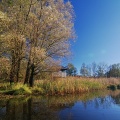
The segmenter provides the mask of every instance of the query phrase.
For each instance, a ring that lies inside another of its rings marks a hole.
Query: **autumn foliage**
[[[70,40],[75,37],[74,36],[74,32],[73,28],[74,26],[73,21],[74,15],[73,8],[70,2],[65,2],[62,0],[56,1],[58,0],[25,0],[27,1],[21,0],[2,0],[0,3],[0,58],[0,73],[3,77],[0,78],[4,78],[4,74],[8,75],[6,77],[12,85],[12,83],[21,81],[25,84],[28,84],[33,87],[34,77],[43,71],[53,68],[50,63],[54,63],[53,66],[58,66],[62,57],[66,57],[70,52]]]

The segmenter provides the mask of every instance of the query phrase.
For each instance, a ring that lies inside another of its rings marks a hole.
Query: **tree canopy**
[[[50,62],[55,64],[54,66],[58,64],[62,56],[63,57],[69,55],[70,49],[70,41],[74,36],[74,29],[73,31],[74,23],[74,13],[73,8],[70,2],[65,2],[62,0],[57,1],[53,0],[25,0],[27,1],[21,0],[8,0],[4,1],[4,0],[0,2],[0,26],[1,24],[0,33],[0,61],[4,58],[8,59],[10,65],[9,72],[9,79],[11,83],[14,82],[18,82],[21,75],[23,76],[25,85],[27,83],[29,83],[31,87],[32,86],[34,77],[36,75],[42,71],[48,69],[52,68]],[[24,68],[24,74],[20,73]],[[2,67],[0,70],[2,71]]]
[[[75,66],[71,63],[68,63],[67,68],[67,75],[72,76],[78,75],[77,74],[77,70]]]

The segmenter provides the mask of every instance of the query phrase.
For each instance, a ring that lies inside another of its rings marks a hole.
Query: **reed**
[[[119,89],[120,87],[120,79],[114,78],[87,78],[71,77],[68,77],[64,78],[58,78],[55,80],[36,80],[33,88],[28,87],[30,86],[24,85],[22,84],[24,83],[18,83],[11,86],[10,85],[9,83],[0,83],[0,93],[16,95],[33,94],[50,95],[62,95],[71,94],[82,93],[92,91],[107,89],[110,88],[108,89],[116,88],[113,90]]]
[[[38,82],[34,85],[41,88],[44,92],[44,94],[49,95],[61,94],[59,95],[69,94],[80,93],[87,92],[95,90],[99,90],[105,88],[103,84],[102,86],[101,82],[100,84],[99,81],[82,79],[70,77],[68,78],[60,79],[52,81],[43,81],[43,80],[39,82],[37,81]]]

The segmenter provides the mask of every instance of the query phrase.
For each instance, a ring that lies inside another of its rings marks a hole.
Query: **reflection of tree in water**
[[[2,120],[37,120],[48,119],[53,120],[57,119],[56,115],[59,111],[64,109],[66,108],[70,108],[75,105],[73,104],[78,101],[87,101],[96,97],[99,95],[101,95],[101,92],[92,92],[94,93],[89,93],[78,95],[74,95],[60,96],[56,96],[46,97],[48,96],[42,97],[43,96],[37,97],[33,97],[19,98],[15,99],[5,100],[4,99],[0,101],[0,118],[2,118]]]
[[[88,105],[90,105],[97,109],[101,108],[99,107],[108,109],[112,106],[111,105],[115,103],[115,104],[119,104],[120,106],[120,91],[109,91],[107,96],[99,97],[97,97],[94,99],[86,101],[82,101],[82,103],[83,103],[85,108],[87,108]]]
[[[89,101],[85,102],[83,102],[85,108],[89,107],[87,106],[92,106],[97,109],[102,108],[106,108],[106,109],[110,108],[112,104],[114,101],[110,96],[105,96],[107,97],[99,97]]]
[[[36,96],[32,97],[21,98],[6,100],[0,100],[0,118],[3,120],[41,120],[46,120],[50,119],[51,120],[55,120],[59,118],[57,117],[59,112],[60,111],[64,109],[69,108],[71,109],[77,101],[81,101],[79,102],[84,104],[83,105],[87,108],[88,106],[92,106],[97,109],[101,107],[104,108],[109,108],[114,101],[119,104],[120,102],[120,94],[116,94],[118,95],[116,97],[113,93],[111,98],[108,94],[108,92],[94,92],[90,93],[82,94],[75,95],[59,96],[55,96],[47,97],[49,96],[42,97],[44,96],[34,97]],[[106,96],[107,95],[109,96]]]
[[[83,94],[72,95],[62,96],[56,96],[52,97],[54,96],[46,98],[48,103],[47,103],[50,109],[57,110],[62,110],[68,108],[72,108],[77,101],[83,101],[84,104],[88,102],[86,101],[91,101],[95,98],[99,96],[104,96],[109,93],[106,91],[103,92],[99,91],[94,91],[96,92],[91,92]]]
[[[6,100],[2,101],[4,100],[0,100],[0,116],[5,116],[6,112],[5,113],[6,110],[6,106],[5,108],[6,104]]]
[[[70,107],[74,106],[74,103],[60,103],[56,104],[52,104],[48,107],[54,110],[58,110],[56,111],[68,108],[72,108]]]
[[[34,99],[32,98],[30,98],[26,101],[22,101],[22,102],[19,100],[12,100],[14,99],[8,100],[6,103],[6,107],[5,105],[2,109],[4,109],[5,107],[4,113],[5,113],[7,114],[3,114],[1,115],[0,113],[0,116],[1,120],[48,120],[46,119],[55,120],[58,118],[55,116],[55,112],[51,111],[46,105],[46,104],[43,103],[45,102],[37,101],[39,102],[34,102]],[[1,114],[1,110],[0,111]]]
[[[116,104],[120,106],[120,91],[116,91],[112,93],[111,96],[115,103]]]

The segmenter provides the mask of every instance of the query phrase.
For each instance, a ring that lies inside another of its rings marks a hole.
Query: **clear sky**
[[[73,53],[72,59],[69,60],[69,62],[73,63],[76,68],[77,66],[78,72],[78,74],[82,63],[90,64],[91,63],[95,61],[96,63],[103,62],[107,63],[109,65],[115,63],[120,63],[120,0],[70,0],[73,6],[74,6],[75,16],[76,14],[75,23],[75,29],[77,37],[76,42],[72,44],[72,55]]]

